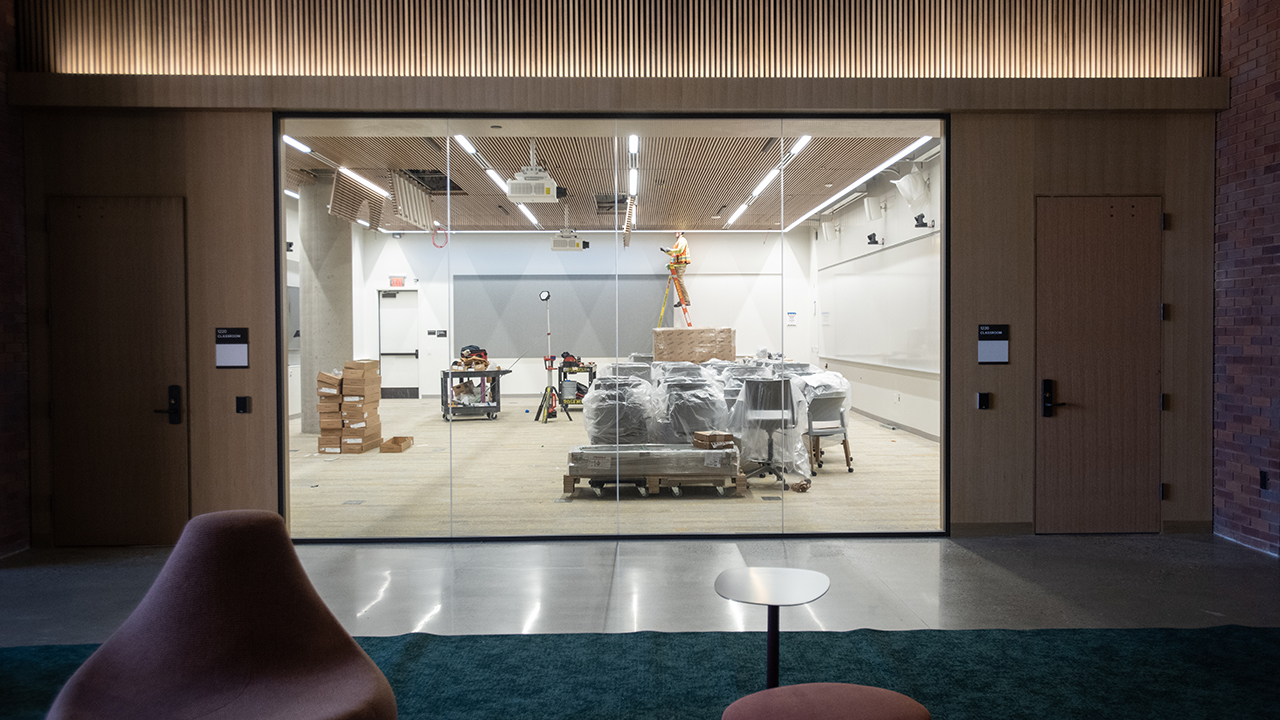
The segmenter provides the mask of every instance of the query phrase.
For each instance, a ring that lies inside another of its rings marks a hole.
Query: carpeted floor
[[[1280,705],[1280,628],[1220,627],[1204,629],[1075,630],[871,631],[783,634],[781,646],[782,684],[821,681],[851,682],[890,688],[921,701],[938,720],[1037,718],[1139,719],[1274,718]],[[400,718],[576,718],[714,719],[735,699],[764,687],[764,635],[757,633],[646,633],[501,636],[436,636],[423,634],[357,639],[388,676],[397,696]],[[95,648],[91,645],[0,648],[0,719],[42,718],[61,684]]]

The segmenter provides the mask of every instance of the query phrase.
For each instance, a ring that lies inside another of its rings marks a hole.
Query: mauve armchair
[[[183,719],[395,720],[395,698],[384,675],[328,610],[307,578],[279,515],[263,511],[231,511],[200,515],[190,521],[153,586],[123,625],[76,671],[58,695],[48,715],[49,719]]]

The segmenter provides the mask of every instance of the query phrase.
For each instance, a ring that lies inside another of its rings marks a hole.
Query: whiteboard
[[[940,372],[942,327],[942,276],[941,235],[936,232],[920,238],[872,251],[820,270],[818,274],[818,294],[822,316],[820,322],[824,356],[847,361],[936,373]]]

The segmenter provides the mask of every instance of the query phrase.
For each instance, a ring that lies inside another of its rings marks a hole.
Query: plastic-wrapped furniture
[[[931,714],[923,705],[905,695],[881,688],[841,683],[804,683],[777,687],[754,693],[736,701],[723,712],[722,720],[931,720]]]
[[[660,390],[664,396],[663,410],[660,419],[664,441],[674,443],[692,443],[694,431],[724,430],[727,426],[728,412],[722,389],[717,384],[707,379],[677,377],[666,379]]]
[[[652,377],[655,385],[660,385],[669,380],[678,378],[687,379],[705,379],[703,369],[698,365],[690,362],[674,361],[659,361],[652,364]]]
[[[777,372],[781,375],[809,375],[822,372],[821,369],[809,363],[795,362],[783,362]]]
[[[740,394],[743,384],[743,378],[750,377],[767,378],[772,376],[770,369],[765,366],[736,364],[732,367],[726,368],[721,375],[727,407],[731,413]]]
[[[648,442],[652,428],[654,412],[652,387],[640,377],[615,376],[598,378],[582,400],[586,429],[590,443],[594,445],[617,445],[640,444]]]
[[[332,615],[310,583],[296,555],[280,515],[264,511],[231,511],[200,515],[191,520],[151,589],[121,627],[75,672],[56,698],[47,718],[55,719],[199,718],[209,720],[276,718],[330,720],[393,720],[397,716],[394,694],[382,673]]]
[[[616,363],[605,365],[602,372],[603,376],[630,377],[638,377],[648,382],[652,382],[652,368],[650,364],[637,362],[627,362],[623,363]]]
[[[822,467],[821,437],[841,436],[844,453],[848,472],[853,472],[847,429],[845,406],[848,395],[844,392],[833,392],[813,397],[808,402],[807,416],[808,420],[806,434],[809,439],[809,455],[811,474],[816,477],[818,468]]]
[[[783,478],[784,472],[791,471],[808,476],[810,471],[807,450],[797,429],[807,424],[802,418],[803,410],[796,402],[792,379],[747,377],[731,416],[730,426],[742,440],[743,460],[758,463],[761,477],[771,472],[786,489],[790,487]]]

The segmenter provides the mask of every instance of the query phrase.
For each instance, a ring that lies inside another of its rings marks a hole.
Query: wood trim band
[[[40,73],[9,74],[9,103],[22,106],[244,109],[303,111],[534,113],[752,113],[807,114],[869,112],[1084,111],[1157,111],[1216,112],[1229,106],[1229,80],[1225,78],[1085,79],[722,79],[389,78],[69,75]]]

